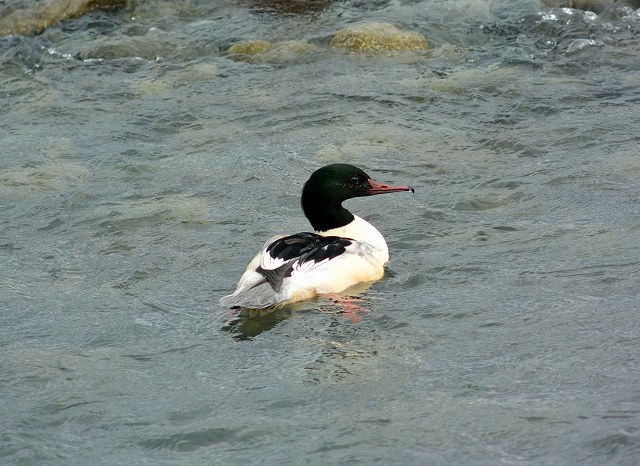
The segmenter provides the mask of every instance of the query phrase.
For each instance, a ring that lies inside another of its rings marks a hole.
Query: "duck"
[[[251,261],[242,275],[233,294],[222,297],[220,303],[224,308],[239,309],[255,309],[276,308],[322,295],[339,293],[356,284],[375,281],[383,277],[385,264],[389,261],[389,250],[384,237],[372,224],[343,207],[342,202],[352,198],[415,190],[410,186],[394,186],[376,181],[361,169],[349,164],[329,164],[314,171],[303,186],[301,198],[301,206],[314,231],[275,236],[269,239],[257,255]]]

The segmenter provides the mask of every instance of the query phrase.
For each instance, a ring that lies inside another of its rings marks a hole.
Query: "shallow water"
[[[535,1],[321,2],[306,10],[274,9],[263,3],[146,3],[116,13],[97,12],[57,24],[36,37],[0,37],[0,281],[1,464],[277,464],[281,463],[484,464],[636,464],[640,459],[640,321],[638,314],[640,267],[640,137],[640,11],[617,7],[601,14],[550,8]],[[417,192],[350,200],[347,207],[374,223],[387,237],[392,257],[384,279],[355,293],[364,309],[354,318],[324,298],[265,315],[233,315],[218,307],[219,297],[230,292],[251,256],[271,235],[309,229],[299,209],[299,192],[310,171],[331,162],[353,162],[381,181],[413,185]],[[389,21],[424,35],[432,48],[425,54],[356,55],[331,50],[328,39],[340,28],[363,21]],[[253,39],[307,41],[316,47],[313,52],[241,61],[225,52],[235,41]]]

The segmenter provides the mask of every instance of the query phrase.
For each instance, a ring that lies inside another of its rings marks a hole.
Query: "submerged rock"
[[[36,195],[47,195],[55,191],[66,191],[70,186],[75,187],[86,182],[91,176],[90,170],[84,166],[63,160],[51,158],[41,162],[26,163],[7,167],[0,175],[0,199],[17,201],[27,199]]]
[[[209,205],[204,199],[182,194],[170,194],[159,196],[137,199],[124,199],[117,203],[107,206],[100,206],[95,208],[94,212],[98,218],[108,218],[106,225],[118,224],[121,229],[134,228],[147,224],[151,225],[159,222],[172,221],[176,220],[187,223],[196,223],[205,221],[209,211]]]
[[[128,5],[130,0],[51,0],[32,8],[17,10],[0,19],[0,35],[15,34],[25,35],[34,34],[38,34],[48,27],[60,21],[80,16],[89,12],[96,10],[109,10],[124,7]]]
[[[306,42],[300,41],[293,41],[276,42],[273,46],[265,55],[266,60],[272,62],[280,62],[294,59],[300,56],[313,51],[317,49],[315,46]]]
[[[273,63],[282,62],[294,59],[309,52],[316,50],[315,46],[306,42],[300,41],[285,41],[272,43],[264,40],[249,40],[237,43],[231,46],[228,51],[232,58],[253,63],[266,62]]]
[[[104,38],[97,40],[90,44],[90,48],[84,50],[77,55],[81,60],[100,59],[109,60],[127,58],[141,58],[148,61],[152,61],[158,59],[157,44],[138,38],[121,37],[123,38]]]
[[[346,28],[339,31],[332,37],[330,44],[332,47],[352,52],[373,53],[381,53],[391,51],[423,51],[428,49],[428,45],[425,38],[420,34],[416,32],[403,30],[390,23],[381,23],[370,23],[362,24]]]
[[[271,42],[264,40],[247,40],[232,45],[228,50],[231,55],[236,56],[251,56],[263,53],[270,49],[272,46]]]

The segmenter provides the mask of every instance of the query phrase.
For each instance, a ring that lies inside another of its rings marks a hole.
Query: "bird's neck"
[[[305,215],[315,230],[321,232],[343,227],[351,223],[354,219],[354,215],[342,206],[340,202],[329,203],[324,200],[322,202],[315,196],[303,192],[301,205]]]

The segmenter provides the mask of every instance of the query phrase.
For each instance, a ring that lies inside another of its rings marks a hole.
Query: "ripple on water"
[[[480,197],[472,199],[457,201],[454,205],[454,210],[465,212],[478,212],[503,209],[513,204],[514,200],[523,194],[512,196],[507,198],[499,197]]]
[[[252,432],[243,432],[243,429],[218,428],[207,428],[201,430],[164,436],[138,441],[137,444],[143,448],[151,450],[170,450],[180,452],[187,452],[209,447],[216,444],[223,443],[241,443],[246,436],[252,437],[256,434]]]

